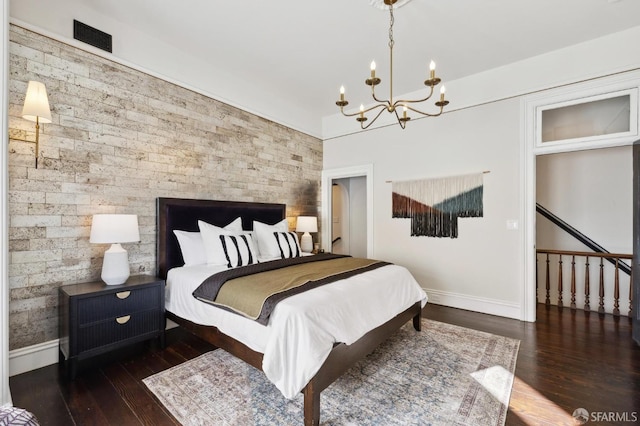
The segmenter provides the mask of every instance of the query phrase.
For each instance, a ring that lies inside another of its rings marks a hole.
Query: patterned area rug
[[[512,386],[519,341],[452,325],[423,319],[421,332],[416,332],[409,323],[324,391],[321,395],[321,424],[328,425],[504,425]],[[184,425],[301,425],[303,421],[302,395],[292,400],[286,400],[261,372],[221,350],[216,350],[144,379],[145,383],[177,420]]]

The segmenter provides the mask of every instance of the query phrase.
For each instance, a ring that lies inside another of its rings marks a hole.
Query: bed
[[[277,305],[267,325],[262,325],[238,315],[196,300],[190,295],[194,287],[216,269],[208,265],[186,266],[174,230],[198,232],[198,220],[222,227],[240,217],[243,230],[252,230],[254,221],[269,224],[277,223],[285,218],[286,205],[281,204],[164,198],[157,198],[157,256],[158,276],[167,279],[167,317],[185,329],[263,371],[288,398],[292,388],[304,394],[304,425],[320,425],[320,393],[358,361],[372,351],[383,341],[411,319],[415,329],[420,331],[420,314],[427,297],[404,268],[392,264],[355,277],[348,283],[363,295],[357,301],[365,300],[362,316],[368,321],[361,320],[360,316],[341,328],[335,323],[341,319],[327,320],[327,338],[334,338],[327,349],[326,344],[315,354],[315,348],[302,345],[294,350],[285,345],[298,344],[299,336],[287,336],[289,325],[281,326],[281,322],[292,321],[297,328],[316,327],[316,321],[299,322],[295,312],[301,311],[303,316],[320,314],[323,308],[317,300],[325,300],[335,287],[344,286],[343,280],[285,299]],[[400,273],[403,288],[398,291],[385,283],[395,278]],[[313,358],[319,365],[305,364],[307,358]],[[313,357],[299,358],[308,351],[314,353]],[[395,296],[399,292],[399,302],[389,303]],[[315,329],[304,334],[317,336]],[[364,287],[377,289],[363,292]],[[289,370],[297,372],[289,377]],[[293,353],[289,360],[287,353]]]

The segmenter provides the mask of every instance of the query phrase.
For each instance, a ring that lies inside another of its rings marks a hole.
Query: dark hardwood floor
[[[640,419],[640,348],[631,340],[631,322],[625,317],[621,318],[539,305],[537,323],[529,323],[435,305],[426,305],[424,317],[521,340],[510,406],[506,421],[506,425],[548,425],[575,424],[571,413],[582,407],[602,421],[590,424],[624,424],[623,420]],[[141,379],[215,348],[177,328],[167,332],[167,345],[165,349],[143,344],[81,363],[78,376],[74,382],[66,381],[63,368],[54,365],[12,377],[10,383],[14,405],[35,413],[42,425],[173,425],[178,424],[149,392]]]

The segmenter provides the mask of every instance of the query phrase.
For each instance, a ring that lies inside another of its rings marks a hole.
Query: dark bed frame
[[[236,218],[241,216],[244,230],[251,230],[254,220],[273,225],[285,218],[286,206],[282,204],[257,203],[167,198],[157,198],[157,224],[158,228],[157,251],[158,276],[165,278],[170,269],[184,264],[178,243],[172,230],[198,231],[197,221],[201,220],[217,226],[224,226]],[[369,332],[352,344],[336,343],[324,364],[302,391],[304,398],[304,425],[320,425],[320,393],[357,362],[371,352],[392,334],[412,318],[414,328],[419,331],[421,308],[419,302],[385,323]],[[216,327],[199,325],[167,312],[167,317],[185,329],[218,347],[223,349],[262,371],[263,354],[253,350],[242,343],[219,331]]]

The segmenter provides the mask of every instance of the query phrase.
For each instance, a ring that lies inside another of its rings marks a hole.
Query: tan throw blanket
[[[231,311],[257,321],[262,324],[266,324],[273,309],[280,300],[313,288],[384,266],[390,263],[369,259],[356,258],[340,255],[320,254],[318,255],[272,261],[232,269],[215,274],[206,279],[193,293],[197,299]]]

